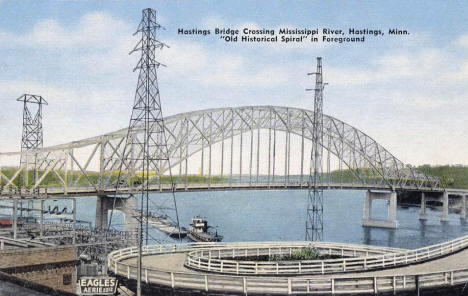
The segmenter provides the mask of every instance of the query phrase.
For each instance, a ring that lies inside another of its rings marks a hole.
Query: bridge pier
[[[126,199],[121,199],[121,203],[118,207],[116,204],[116,208],[124,213],[124,230],[128,232],[134,231],[135,232],[137,231],[138,223],[134,216],[135,216],[136,202],[134,196],[132,196]]]
[[[96,228],[101,229],[101,230],[106,228],[107,227],[108,219],[108,211],[109,207],[110,209],[112,208],[112,204],[109,206],[108,203],[111,202],[111,199],[104,195],[105,196],[97,196],[96,203],[96,209],[95,224]]]
[[[445,190],[444,190],[442,198],[442,205],[443,203],[442,209],[440,221],[443,222],[447,222],[448,220],[449,201],[448,196],[448,192]]]
[[[43,236],[44,228],[43,223],[44,225],[44,201],[42,198],[40,201],[40,206],[39,223],[39,228],[40,233],[39,234],[42,239]]]
[[[396,217],[397,200],[397,196],[395,191],[389,192],[375,192],[367,191],[364,202],[363,218],[362,222],[362,226],[369,227],[393,228],[397,228],[398,224]],[[387,201],[387,207],[388,211],[387,216],[387,220],[376,220],[372,218],[372,201],[375,199],[383,199]]]
[[[121,211],[124,215],[124,231],[136,231],[137,226],[137,222],[134,217],[134,212],[136,208],[136,203],[135,198],[132,196],[128,198],[118,198],[116,197],[114,210]],[[96,228],[101,229],[106,229],[108,224],[108,211],[113,209],[114,204],[114,197],[105,195],[98,195],[96,201],[96,215],[95,222]]]
[[[17,239],[18,225],[18,216],[17,212],[18,208],[18,200],[16,199],[15,198],[13,202],[12,217],[13,222],[12,220],[13,239]]]
[[[461,205],[460,218],[464,220],[466,219],[467,214],[466,205],[467,195],[464,195],[464,193],[461,197]]]
[[[451,195],[456,195],[458,198],[456,203],[454,203],[453,207],[459,209],[459,211],[460,219],[465,220],[467,215],[467,208],[466,210],[467,202],[467,197],[466,193],[454,192],[450,192]]]
[[[420,207],[419,220],[427,220],[426,213],[426,197],[424,192],[421,192],[421,203]]]

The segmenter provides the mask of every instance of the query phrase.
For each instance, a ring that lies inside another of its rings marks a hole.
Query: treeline
[[[441,187],[451,188],[468,189],[468,166],[456,165],[431,165],[426,164],[414,168],[428,176],[439,177]],[[355,182],[356,178],[352,171],[348,169],[338,170],[323,174],[323,178],[326,183],[329,179],[332,182],[342,183]],[[381,177],[369,168],[361,168],[358,170],[361,177],[366,180],[372,182],[372,180],[379,181]]]
[[[422,172],[427,175],[438,177],[443,187],[453,188],[468,189],[468,166],[456,165],[436,165],[434,166],[426,164],[427,165],[418,166],[416,169]]]
[[[91,184],[98,184],[100,176],[99,172],[91,171],[86,172],[87,178],[83,175],[81,171],[69,171],[66,173],[61,170],[48,171],[42,170],[28,170],[26,175],[23,171],[18,174],[17,172],[17,168],[11,168],[5,167],[0,169],[0,175],[3,175],[5,178],[0,177],[0,187],[8,186],[6,178],[11,179],[13,176],[15,180],[11,183],[16,187],[24,187],[25,176],[27,180],[25,188],[31,188],[34,186],[35,180],[41,180],[40,187],[50,186],[51,187],[58,187],[62,186],[62,182],[67,182],[69,186],[91,186]],[[204,183],[208,182],[213,183],[219,183],[227,181],[225,177],[215,176],[208,177],[208,176],[193,175],[183,176],[179,181],[176,175],[171,180],[171,176],[165,175],[161,176],[160,179],[153,178],[155,173],[153,171],[150,175],[150,184],[156,184],[160,183],[165,184],[170,184],[171,182],[180,183]],[[111,172],[107,172],[102,176],[103,180],[107,180],[111,184],[116,184],[119,176],[119,171],[113,171]],[[140,184],[144,179],[141,173],[138,173],[129,181],[130,185],[135,185]]]
[[[27,173],[28,182],[26,187],[32,187],[35,180],[41,179],[41,186],[61,186],[61,182],[66,180],[69,185],[82,186],[89,186],[88,178],[91,183],[95,184],[99,183],[99,172],[91,171],[87,171],[87,178],[79,171],[70,171],[66,174],[60,170],[52,171],[36,170],[38,171],[30,170]],[[454,165],[423,165],[415,168],[419,171],[429,176],[434,176],[439,178],[442,187],[468,189],[468,166]],[[344,169],[322,174],[323,182],[340,183],[349,183],[356,182],[357,179],[352,171],[348,169]],[[176,174],[172,181],[178,183],[204,183],[206,182],[217,183],[227,182],[227,177],[194,175],[182,176],[179,181]],[[0,178],[0,187],[7,185],[6,179],[15,176],[13,183],[15,186],[22,187],[25,175],[23,171],[16,175],[17,168],[0,168],[0,175],[5,176]],[[372,170],[368,168],[361,168],[356,171],[362,178],[368,182],[380,182],[381,176],[377,174]],[[109,183],[116,183],[119,173],[118,171],[105,172],[102,178],[109,181]],[[171,183],[171,178],[166,175],[162,176],[161,180],[153,179],[154,171],[150,175],[150,184],[156,184],[160,182],[163,184],[167,184]],[[135,185],[141,183],[142,177],[141,173],[137,173],[137,175],[130,180],[130,185]]]

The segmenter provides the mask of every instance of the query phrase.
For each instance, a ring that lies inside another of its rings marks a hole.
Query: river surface
[[[226,242],[239,241],[291,241],[304,240],[307,199],[307,190],[290,190],[262,191],[247,190],[241,191],[184,192],[176,194],[181,226],[188,227],[192,217],[199,215],[206,218],[211,226],[215,226]],[[416,248],[437,243],[461,236],[468,233],[468,224],[461,221],[457,214],[451,213],[448,222],[440,222],[440,209],[427,208],[427,220],[423,222],[419,220],[419,207],[404,207],[398,206],[397,217],[399,224],[398,230],[389,229],[369,228],[361,226],[362,218],[364,191],[340,190],[326,190],[324,194],[324,224],[323,241],[364,244],[406,248]],[[79,198],[77,202],[78,218],[83,220],[94,221],[95,209],[95,198]],[[373,206],[373,217],[383,219],[386,215],[386,206],[384,200],[376,200]],[[122,227],[123,217],[120,213],[115,212],[113,223],[117,229]],[[161,237],[157,231],[150,231],[150,237]],[[154,200],[161,198],[162,194],[152,194],[150,198]]]
[[[215,226],[226,242],[237,241],[289,241],[304,240],[307,199],[307,190],[293,190],[259,191],[248,190],[246,191],[236,191],[188,192],[176,194],[181,225],[188,227],[192,217],[200,215],[206,218],[211,226]],[[365,244],[405,248],[416,248],[448,240],[468,233],[468,225],[460,220],[458,215],[450,213],[448,222],[440,223],[440,209],[427,208],[427,220],[423,222],[418,219],[419,207],[398,207],[397,218],[400,226],[396,230],[361,227],[364,191],[340,190],[324,190],[324,241]],[[94,222],[96,197],[77,197],[77,219]],[[44,295],[9,283],[0,282],[0,295],[12,295],[12,291],[25,295]],[[373,206],[373,217],[382,219],[387,216],[385,202],[376,200]],[[114,228],[123,229],[123,215],[115,211],[113,222]],[[164,237],[158,232],[151,230],[149,244],[156,243],[152,238]],[[155,200],[172,196],[165,194],[152,194],[150,198]],[[8,214],[9,210],[2,209],[3,215]],[[66,205],[67,201],[58,201],[61,205]],[[50,201],[53,208],[54,202]]]

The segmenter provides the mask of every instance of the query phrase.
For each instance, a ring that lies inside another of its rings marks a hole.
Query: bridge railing
[[[396,274],[388,276],[347,277],[311,278],[303,277],[299,278],[291,277],[257,277],[247,276],[206,274],[182,272],[174,272],[153,268],[142,268],[142,281],[175,288],[186,288],[209,292],[215,292],[226,291],[245,294],[252,293],[289,294],[303,294],[307,293],[324,295],[349,294],[361,295],[366,294],[377,294],[383,292],[390,292],[413,291],[422,288],[459,285],[468,282],[468,269],[457,269],[435,272],[408,274],[410,275]],[[137,267],[133,264],[121,262],[123,260],[135,257],[138,251],[136,247],[132,247],[111,252],[108,257],[108,266],[110,271],[117,275],[131,279],[137,279]],[[143,247],[143,255],[184,252],[196,248],[204,248],[208,246],[217,246],[214,244],[186,244],[182,245],[164,245]],[[456,240],[440,244],[440,247],[451,250],[453,245],[455,252],[456,244],[464,239]],[[421,250],[429,248],[421,248]]]
[[[114,194],[116,191],[116,186],[110,186],[103,187],[95,186],[77,186],[71,187],[43,186],[32,189],[22,188],[16,188],[9,186],[0,188],[0,196],[20,196],[28,198],[40,197],[58,195],[58,196],[69,195],[85,195],[106,194]],[[211,183],[191,183],[187,184],[181,183],[176,184],[174,188],[177,191],[192,191],[215,190],[244,189],[299,189],[308,187],[307,182],[290,182],[286,184],[279,182],[272,183],[260,182],[251,183],[247,182],[242,182],[230,183],[226,182],[218,183]],[[322,185],[322,189],[345,189],[368,190],[391,190],[386,184],[375,184],[353,183],[331,183]],[[153,184],[149,186],[150,191],[157,192],[171,191],[173,189],[171,184]],[[142,189],[138,187],[119,187],[117,193],[122,194],[135,193]],[[435,191],[440,191],[440,189],[434,188],[419,188],[407,186],[393,188],[396,190],[412,190]]]
[[[429,260],[444,256],[468,247],[468,235],[453,240],[434,245],[413,250],[382,249],[378,250],[351,245],[339,244],[286,244],[276,248],[271,246],[261,247],[255,246],[220,248],[211,248],[189,251],[184,266],[191,268],[205,271],[239,275],[258,274],[270,275],[275,274],[285,275],[290,274],[323,274],[364,271],[412,264]],[[306,248],[313,248],[322,255],[337,256],[342,257],[338,259],[315,260],[261,261],[230,260],[226,258],[240,258],[266,256],[283,256],[288,255]]]

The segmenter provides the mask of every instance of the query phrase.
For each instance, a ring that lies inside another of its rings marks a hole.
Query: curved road
[[[440,272],[447,270],[467,268],[468,266],[468,248],[457,253],[441,258],[434,260],[412,265],[400,267],[356,273],[347,273],[328,275],[305,275],[302,277],[313,278],[334,278],[343,277],[348,278],[352,277],[367,276],[405,275],[409,275],[421,273]],[[171,253],[167,254],[161,254],[145,256],[143,262],[143,267],[152,268],[172,272],[181,272],[199,274],[204,274],[206,273],[190,269],[189,269],[184,266],[184,261],[186,257],[186,253]],[[136,258],[131,258],[129,259],[122,260],[122,263],[136,265]]]
[[[464,236],[454,240],[414,250],[409,250],[392,254],[358,257],[346,261],[337,259],[322,261],[322,273],[301,273],[301,266],[296,274],[292,276],[291,271],[297,263],[291,262],[283,274],[258,274],[255,268],[255,273],[234,275],[221,274],[216,272],[218,263],[214,257],[213,265],[208,262],[208,270],[211,265],[211,272],[206,272],[200,269],[200,259],[198,259],[198,270],[186,268],[184,264],[191,249],[197,248],[197,245],[181,245],[151,246],[144,251],[150,254],[143,257],[143,266],[142,281],[155,287],[178,288],[209,292],[227,291],[244,294],[309,294],[334,295],[339,294],[368,295],[393,292],[395,294],[402,292],[413,292],[430,289],[444,292],[465,289],[468,282],[468,236]],[[112,252],[108,257],[110,270],[123,278],[135,280],[137,273],[136,248],[128,248]],[[352,268],[346,271],[346,262],[352,264]],[[331,273],[323,272],[331,268],[335,268],[335,272]],[[303,271],[309,269],[311,265],[302,265]],[[200,246],[204,248],[216,247],[212,246]],[[249,267],[241,267],[248,271]],[[239,263],[236,269],[240,270]]]

